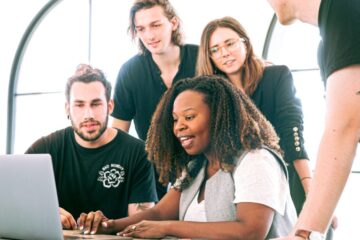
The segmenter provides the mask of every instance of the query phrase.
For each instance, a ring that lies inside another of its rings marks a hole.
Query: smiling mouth
[[[234,62],[236,61],[234,60],[228,60],[222,64],[226,66],[229,65],[230,65]]]
[[[193,144],[194,138],[193,136],[183,136],[178,138],[181,144],[184,149],[191,148]]]
[[[154,42],[148,43],[149,46],[154,46],[158,44],[159,43],[161,42],[159,41]]]

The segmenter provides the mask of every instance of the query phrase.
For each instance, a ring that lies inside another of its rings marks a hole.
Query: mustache
[[[89,124],[95,124],[100,125],[100,122],[95,120],[96,119],[88,119],[90,120],[85,120],[85,121],[80,123],[80,127],[82,127]]]

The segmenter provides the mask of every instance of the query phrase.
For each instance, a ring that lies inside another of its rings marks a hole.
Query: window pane
[[[71,123],[66,119],[65,106],[65,98],[63,93],[56,94],[47,94],[27,96],[21,96],[17,97],[17,107],[15,140],[14,153],[24,153],[32,143],[41,137],[47,135],[56,130],[66,127]]]
[[[14,152],[20,153],[26,150],[33,141],[41,136],[46,135],[64,126],[64,90],[66,81],[74,72],[77,65],[82,62],[87,62],[88,54],[88,22],[89,8],[87,0],[78,0],[76,1],[62,1],[53,9],[48,14],[39,25],[32,37],[25,52],[19,75],[17,93],[60,92],[59,94],[51,94],[28,96],[18,96],[16,99],[16,116]]]
[[[315,162],[318,149],[322,132],[324,127],[325,107],[324,87],[323,82],[318,79],[320,79],[320,75],[319,69],[315,71],[309,71],[293,72],[294,83],[297,91],[297,95],[301,100],[303,108],[304,118],[304,132],[305,146],[310,158],[310,163],[313,170],[315,167]]]
[[[117,75],[121,65],[134,55],[138,53],[138,49],[136,43],[132,41],[130,35],[126,33],[129,23],[128,13],[133,1],[108,0],[105,2],[102,0],[93,0],[92,3],[93,7],[92,10],[91,51],[91,63],[95,66],[103,70],[107,73],[107,79],[115,85]]]
[[[317,59],[317,50],[318,44],[320,40],[319,32],[317,28],[304,23],[297,22],[290,26],[283,26],[277,22],[275,27],[271,41],[268,55],[268,59],[277,64],[284,64],[293,69],[318,68]]]
[[[88,52],[88,16],[89,8],[87,0],[78,0],[76,1],[62,1],[53,9],[49,13],[43,20],[35,31],[25,53],[20,71],[18,85],[18,93],[33,92],[63,91],[66,80],[75,69],[76,65],[82,62],[87,62]]]
[[[10,73],[15,54],[22,35],[25,31],[28,25],[39,10],[46,4],[46,0],[29,1],[19,0],[13,0],[9,1],[0,1],[0,27],[2,36],[0,40],[0,106],[0,154],[6,154],[6,140],[7,126],[8,88]]]

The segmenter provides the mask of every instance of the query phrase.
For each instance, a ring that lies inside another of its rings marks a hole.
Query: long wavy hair
[[[260,149],[264,145],[282,154],[278,144],[279,140],[272,126],[259,111],[246,94],[236,90],[228,81],[221,77],[212,75],[214,76],[201,76],[184,79],[179,81],[166,91],[158,105],[152,119],[146,142],[146,149],[149,160],[154,163],[159,173],[159,181],[165,184],[179,177],[188,164],[194,157],[187,154],[176,137],[173,131],[174,120],[172,115],[174,102],[178,95],[183,92],[189,90],[198,92],[203,94],[204,101],[210,109],[210,146],[211,150],[219,160],[222,169],[228,171],[232,170],[234,166],[234,157],[238,156],[242,150]]]
[[[183,44],[183,40],[182,23],[175,10],[169,1],[170,0],[135,0],[130,10],[129,24],[128,31],[131,36],[133,41],[135,41],[137,32],[136,31],[135,20],[135,16],[138,11],[151,8],[155,6],[160,6],[163,10],[165,15],[169,21],[175,17],[178,22],[178,26],[176,30],[172,32],[171,40],[174,45],[180,46]],[[144,54],[146,52],[146,48],[140,39],[138,45],[140,53]]]
[[[250,95],[256,90],[257,86],[263,75],[265,64],[263,60],[255,55],[253,49],[250,39],[247,33],[241,24],[235,19],[231,17],[225,17],[218,19],[214,20],[208,23],[202,33],[198,56],[196,70],[196,75],[208,75],[217,74],[222,75],[226,77],[226,74],[217,68],[212,60],[210,56],[210,39],[215,30],[219,28],[227,28],[232,30],[238,34],[241,39],[242,37],[245,41],[244,43],[246,47],[246,58],[244,64],[241,69],[241,84],[244,89],[246,94]]]

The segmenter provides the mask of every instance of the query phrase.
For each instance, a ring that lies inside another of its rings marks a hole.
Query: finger
[[[81,213],[77,221],[78,223],[79,229],[82,230],[83,230],[85,222],[87,218],[87,214],[85,213]]]
[[[64,221],[64,225],[62,226],[66,226],[66,229],[76,229],[77,227],[76,221],[75,221],[74,217],[70,213],[65,210],[61,208],[59,209],[61,210],[59,210],[62,221],[63,223]]]
[[[126,232],[125,231],[117,233],[118,236],[127,237],[134,237],[135,236],[135,232],[128,231]]]
[[[91,230],[92,225],[95,213],[94,215],[94,212],[90,212],[90,214],[89,212],[85,221],[85,224],[83,229],[83,233],[85,234],[89,234]]]
[[[338,218],[336,217],[334,217],[332,221],[332,226],[334,230],[336,230],[338,226]]]
[[[63,215],[59,216],[61,217],[61,222],[63,230],[64,229],[70,229],[71,224],[70,223],[67,218]]]
[[[70,213],[67,217],[66,215],[66,217],[68,220],[71,226],[71,230],[72,228],[73,230],[77,229],[77,224],[74,218]]]
[[[118,235],[123,236],[127,236],[127,234],[129,234],[133,232],[133,226],[135,225],[131,225],[127,227],[122,231],[117,234]]]
[[[100,211],[96,211],[94,217],[93,224],[92,222],[91,234],[95,234],[97,232],[99,224],[102,222],[103,218],[103,213]]]
[[[102,227],[108,229],[113,229],[115,225],[115,221],[111,219],[110,220],[106,220],[102,222]]]

